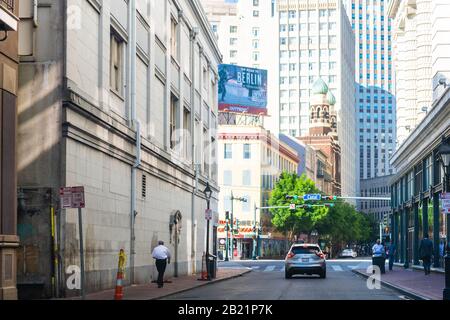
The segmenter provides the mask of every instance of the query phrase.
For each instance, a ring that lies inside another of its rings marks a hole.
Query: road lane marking
[[[349,266],[347,267],[351,270],[354,270],[358,268],[358,266]]]
[[[275,270],[275,266],[269,266],[263,271],[266,272],[271,272]]]
[[[260,266],[252,266],[251,268],[255,270],[260,268]]]
[[[341,266],[335,266],[333,265],[332,267],[334,271],[338,272],[342,272],[343,270]]]

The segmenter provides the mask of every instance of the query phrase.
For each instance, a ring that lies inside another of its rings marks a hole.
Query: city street
[[[399,293],[389,289],[371,290],[367,288],[365,279],[354,274],[351,269],[367,268],[371,262],[367,259],[353,259],[348,260],[327,260],[327,279],[321,279],[316,276],[296,276],[288,281],[284,277],[284,261],[269,260],[253,261],[237,261],[220,263],[218,268],[230,268],[243,267],[252,268],[253,272],[247,274],[242,277],[199,288],[180,294],[168,297],[169,300],[278,300],[400,300],[407,299]]]

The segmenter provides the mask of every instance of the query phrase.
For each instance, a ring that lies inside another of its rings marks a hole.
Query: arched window
[[[320,120],[321,114],[321,109],[320,106],[317,110],[317,118],[319,118]]]

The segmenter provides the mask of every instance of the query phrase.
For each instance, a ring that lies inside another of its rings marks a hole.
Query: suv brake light
[[[288,259],[290,259],[294,257],[296,255],[294,253],[290,252],[289,252],[287,256]]]
[[[325,259],[325,255],[321,252],[316,252],[316,255],[322,259]]]

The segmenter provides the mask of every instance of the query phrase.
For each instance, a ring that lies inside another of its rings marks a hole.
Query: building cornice
[[[390,159],[391,165],[397,169],[397,173],[396,176],[401,176],[415,164],[415,162],[420,161],[421,157],[432,152],[433,149],[438,146],[443,135],[447,137],[450,136],[450,88],[447,88],[444,94],[435,102],[434,106],[428,114],[400,146]]]

